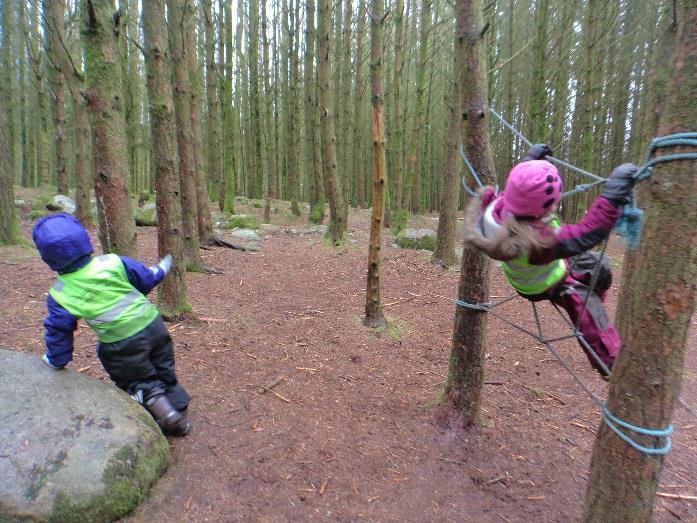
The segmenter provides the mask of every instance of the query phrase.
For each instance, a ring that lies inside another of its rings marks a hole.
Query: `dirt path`
[[[192,394],[193,433],[183,439],[172,439],[173,462],[150,497],[127,521],[482,521],[572,521],[580,519],[598,411],[545,349],[495,318],[490,319],[487,355],[487,382],[480,430],[464,431],[446,424],[440,408],[431,406],[442,387],[447,368],[458,273],[433,267],[424,253],[385,247],[382,277],[383,299],[392,328],[379,334],[362,328],[367,244],[367,212],[352,214],[350,242],[336,250],[325,245],[318,235],[295,236],[282,231],[266,237],[258,254],[219,249],[204,252],[205,261],[224,270],[223,275],[188,274],[189,296],[200,320],[169,325],[176,344],[179,377]],[[40,356],[45,294],[54,277],[38,258],[22,261],[2,252],[2,310],[0,318],[0,343]],[[697,496],[697,421],[680,408],[676,411],[674,449],[668,457],[659,491]],[[95,354],[93,334],[83,327],[77,336],[74,367],[101,379],[106,379]],[[570,340],[557,346],[593,391],[605,396],[606,384],[598,378],[575,343]],[[656,520],[697,519],[697,503],[658,498]],[[683,397],[697,404],[697,338],[693,329],[690,336]],[[141,260],[156,261],[155,229],[139,229]],[[502,307],[501,313],[522,323],[533,321],[528,304],[516,300]],[[554,311],[544,308],[544,330],[550,334],[564,327]],[[493,296],[507,296],[510,292],[497,272],[493,275]],[[615,265],[622,260],[618,244],[610,248]]]

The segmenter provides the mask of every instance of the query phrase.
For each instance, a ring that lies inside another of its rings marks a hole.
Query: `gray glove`
[[[165,275],[166,275],[170,272],[172,265],[172,256],[168,254],[161,260],[160,261],[157,266],[158,267],[164,271]]]
[[[552,156],[553,152],[550,147],[546,144],[536,144],[531,147],[526,155],[522,161],[539,160],[544,160],[546,156]]]
[[[634,177],[640,167],[631,163],[626,163],[617,167],[612,171],[609,179],[604,185],[601,195],[614,203],[618,206],[627,205],[630,201],[632,189],[636,181]]]
[[[57,366],[52,364],[48,358],[47,354],[42,355],[42,361],[47,365],[53,369],[56,370],[61,370],[65,367],[61,366]]]

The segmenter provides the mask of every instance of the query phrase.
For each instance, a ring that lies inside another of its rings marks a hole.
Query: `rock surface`
[[[136,507],[167,466],[169,455],[168,443],[148,413],[127,395],[111,384],[102,383],[70,369],[52,370],[37,357],[0,348],[0,411],[2,415],[0,426],[0,521],[114,521]]]

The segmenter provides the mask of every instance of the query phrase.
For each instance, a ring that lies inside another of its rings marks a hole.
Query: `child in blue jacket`
[[[48,315],[44,323],[46,351],[42,360],[53,369],[62,369],[72,360],[73,346],[73,335],[79,319],[83,319],[96,333],[99,339],[97,354],[105,370],[116,385],[144,405],[167,435],[183,436],[189,432],[191,425],[185,413],[191,397],[177,380],[172,341],[156,307],[145,296],[165,278],[171,267],[172,259],[169,255],[154,266],[148,267],[133,259],[113,254],[92,257],[93,247],[86,230],[76,218],[68,214],[60,213],[47,216],[36,223],[33,230],[33,239],[43,260],[59,275],[47,298]]]

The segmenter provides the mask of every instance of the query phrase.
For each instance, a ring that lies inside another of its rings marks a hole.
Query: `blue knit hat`
[[[43,261],[54,271],[61,272],[80,259],[92,254],[94,250],[89,236],[85,228],[74,216],[64,213],[59,213],[47,216],[41,219],[35,224],[32,234],[34,241]]]

